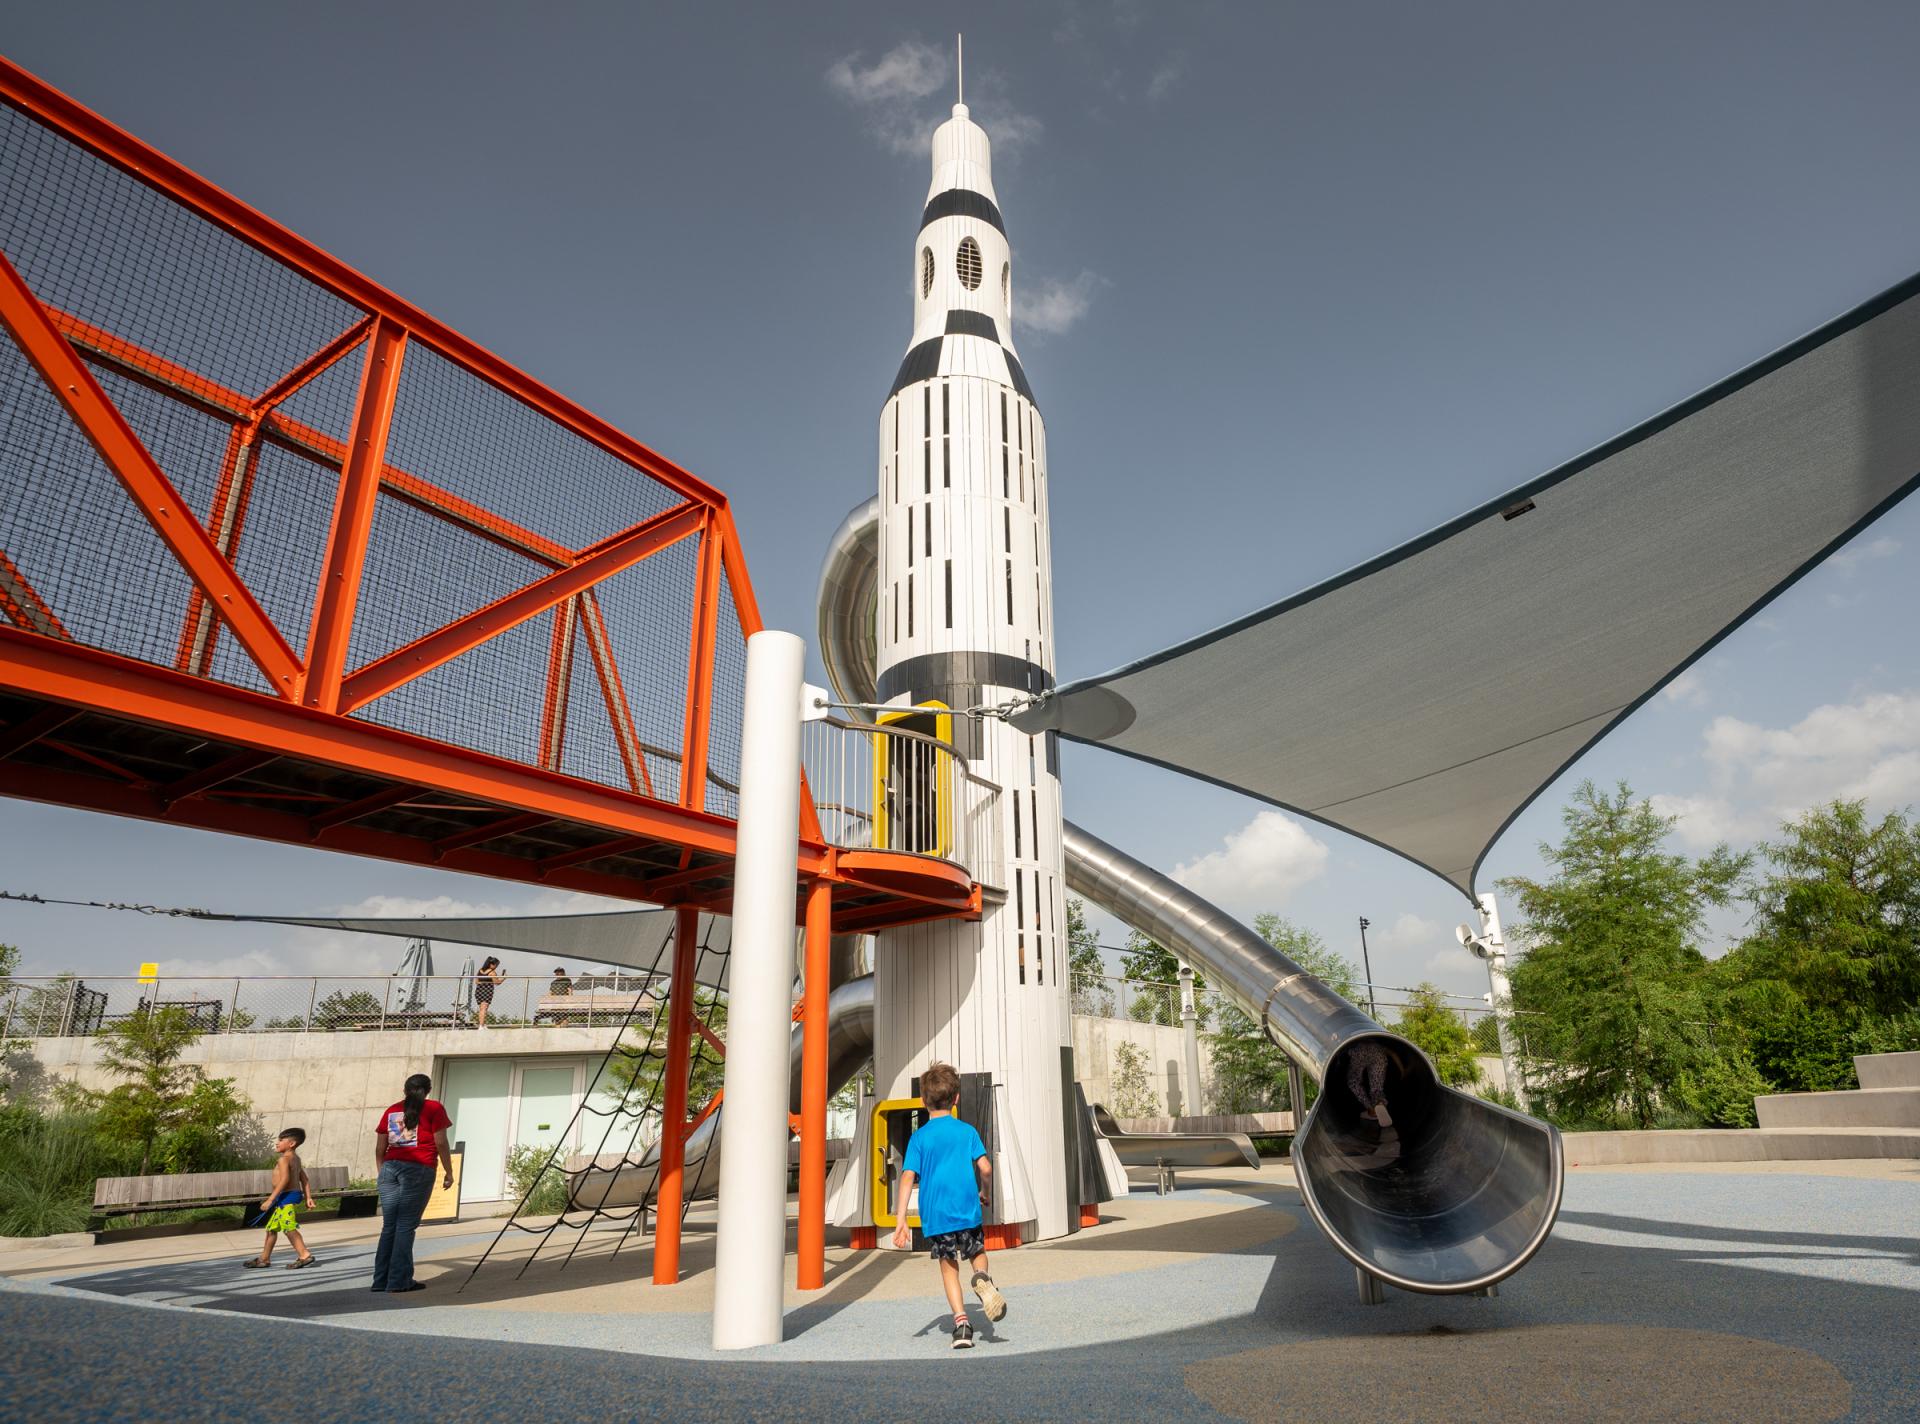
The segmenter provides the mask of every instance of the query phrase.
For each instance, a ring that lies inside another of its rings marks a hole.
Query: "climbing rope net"
[[[656,987],[665,976],[656,976],[645,992],[636,996],[565,1128],[549,1149],[538,1173],[530,1175],[514,1209],[458,1288],[463,1291],[512,1232],[537,1238],[513,1277],[520,1280],[562,1229],[572,1233],[572,1244],[558,1264],[561,1270],[571,1263],[592,1230],[604,1222],[622,1228],[607,1259],[614,1259],[637,1231],[644,1234],[647,1215],[654,1207],[659,1187],[661,1147],[669,1127],[661,1100],[670,1052],[666,1031],[665,995]],[[689,1102],[698,1094],[705,1104],[686,1131],[685,1171],[688,1175],[679,1208],[682,1225],[703,1184],[721,1114],[717,1088],[704,1090],[722,1061],[721,1041],[726,1011],[723,993],[701,986],[694,989],[695,1011],[689,1063]],[[568,1178],[565,1209],[542,1226],[523,1220],[548,1174],[557,1169]],[[601,1123],[600,1140],[580,1168],[554,1167],[581,1124],[595,1119]],[[644,1178],[636,1202],[610,1204],[621,1173],[641,1173]],[[637,1022],[648,1004],[644,1040],[638,1038]],[[714,957],[730,959],[730,948]]]

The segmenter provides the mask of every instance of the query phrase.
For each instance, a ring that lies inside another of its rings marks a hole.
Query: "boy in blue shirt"
[[[951,1066],[936,1062],[921,1075],[921,1099],[932,1116],[910,1139],[899,1181],[894,1246],[905,1250],[911,1243],[908,1206],[917,1180],[919,1184],[919,1213],[930,1256],[940,1264],[943,1287],[954,1318],[952,1349],[972,1347],[973,1334],[960,1283],[960,1262],[965,1258],[973,1268],[971,1284],[989,1321],[999,1321],[1006,1313],[1006,1302],[990,1277],[982,1229],[982,1204],[990,1199],[991,1163],[977,1131],[954,1114],[959,1094],[959,1074]]]

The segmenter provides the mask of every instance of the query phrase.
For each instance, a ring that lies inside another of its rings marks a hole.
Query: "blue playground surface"
[[[852,1420],[926,1416],[1202,1420],[1278,1418],[1896,1420],[1920,1419],[1920,1173],[1905,1163],[1877,1163],[1857,1175],[1721,1170],[1573,1171],[1559,1227],[1535,1261],[1494,1299],[1391,1294],[1382,1308],[1360,1305],[1351,1273],[1312,1226],[1284,1167],[1199,1179],[1166,1199],[1138,1194],[1111,1205],[1113,1219],[1064,1242],[997,1255],[995,1269],[1013,1307],[969,1355],[950,1351],[933,1270],[922,1260],[832,1251],[827,1289],[790,1300],[783,1344],[722,1356],[708,1348],[709,1258],[689,1247],[689,1280],[669,1291],[646,1286],[644,1251],[609,1259],[596,1243],[563,1273],[543,1259],[516,1281],[517,1263],[489,1267],[463,1296],[453,1292],[491,1233],[459,1226],[421,1240],[424,1293],[377,1300],[367,1292],[370,1242],[314,1240],[325,1265],[306,1272],[243,1273],[212,1238],[176,1238],[172,1260],[72,1268],[16,1251],[0,1259],[0,1327],[9,1343],[0,1418],[44,1421],[115,1420],[772,1418]]]

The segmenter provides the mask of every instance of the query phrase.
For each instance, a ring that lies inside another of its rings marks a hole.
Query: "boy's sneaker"
[[[972,1348],[974,1344],[974,1334],[970,1321],[963,1318],[955,1321],[951,1346],[955,1350]]]
[[[984,1272],[975,1272],[972,1279],[972,1287],[989,1321],[995,1323],[1005,1316],[1007,1309],[1006,1301],[989,1275]]]

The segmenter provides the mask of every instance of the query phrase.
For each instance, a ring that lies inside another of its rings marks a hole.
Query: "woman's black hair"
[[[404,1118],[408,1129],[417,1129],[422,1109],[431,1086],[431,1080],[427,1074],[414,1074],[407,1078],[403,1086],[404,1096]]]
[[[498,965],[501,961],[495,956],[489,956],[485,958],[480,966],[480,972],[484,973],[489,969]]]

